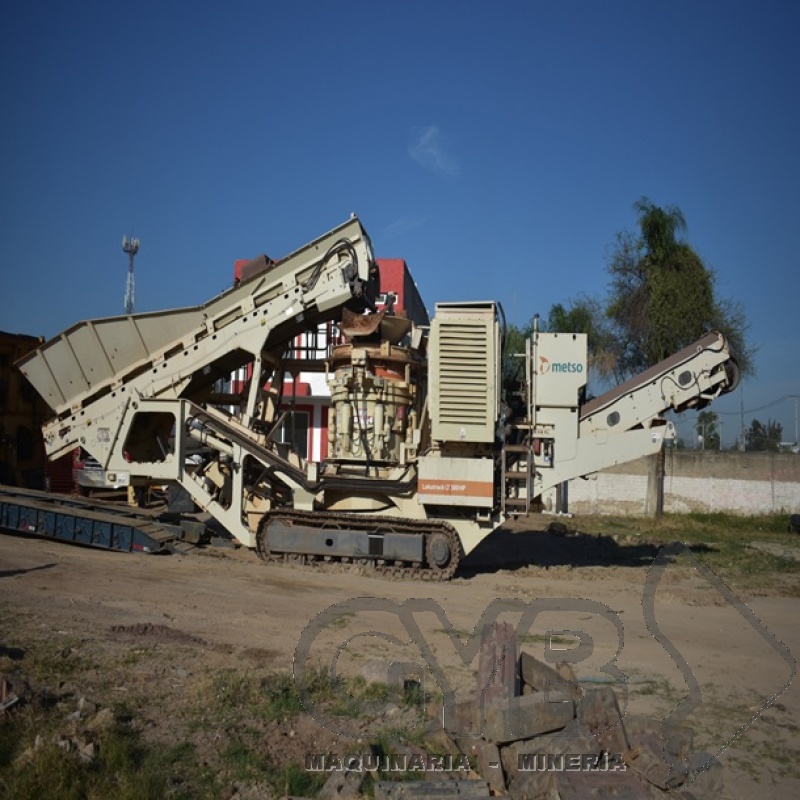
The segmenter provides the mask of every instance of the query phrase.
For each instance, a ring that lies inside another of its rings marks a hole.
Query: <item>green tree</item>
[[[695,426],[695,430],[697,434],[701,449],[708,450],[721,450],[721,438],[718,429],[719,418],[717,414],[711,411],[704,410],[699,412]]]
[[[761,423],[758,419],[754,419],[746,433],[746,450],[751,451],[766,451],[777,452],[780,448],[779,446],[782,439],[782,425],[769,418],[766,424]]]
[[[503,343],[502,368],[502,377],[504,385],[508,385],[519,379],[521,369],[523,365],[523,359],[516,357],[520,354],[525,354],[526,340],[530,335],[530,328],[522,328],[512,323],[507,326]]]
[[[741,304],[716,297],[714,272],[707,267],[697,253],[680,238],[686,229],[686,222],[681,210],[673,205],[662,209],[644,196],[633,205],[637,213],[638,234],[627,231],[618,234],[609,259],[608,268],[612,279],[609,302],[605,310],[611,329],[606,340],[609,351],[604,359],[605,363],[614,363],[613,374],[620,380],[642,371],[693,342],[710,329],[720,330],[726,337],[743,373],[752,373],[752,353],[746,343],[747,324]]]

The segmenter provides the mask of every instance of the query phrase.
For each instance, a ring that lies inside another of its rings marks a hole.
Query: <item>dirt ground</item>
[[[689,686],[677,661],[681,656],[697,682],[699,702],[684,721],[695,730],[695,747],[721,756],[728,797],[744,800],[766,790],[772,798],[800,798],[800,691],[794,682],[794,654],[800,653],[800,599],[774,595],[767,584],[754,596],[731,596],[690,563],[667,565],[654,595],[656,630],[648,630],[642,605],[643,588],[657,548],[637,541],[587,536],[559,536],[544,531],[546,520],[500,530],[467,559],[455,580],[442,584],[388,580],[346,569],[266,565],[249,551],[214,547],[170,556],[125,555],[64,545],[44,540],[0,534],[0,666],[25,677],[27,644],[33,635],[64,646],[64,659],[79,658],[66,680],[80,697],[110,691],[133,699],[145,730],[155,740],[169,736],[189,692],[215,691],[202,683],[207,667],[290,670],[301,633],[325,609],[353,598],[384,598],[399,605],[410,598],[431,598],[447,617],[421,610],[415,617],[439,664],[458,689],[469,686],[478,660],[465,664],[445,632],[448,621],[462,638],[471,634],[489,603],[498,598],[522,601],[565,599],[538,614],[522,645],[543,659],[549,641],[553,649],[571,646],[576,630],[591,636],[593,653],[574,667],[580,681],[590,685],[610,680],[606,664],[612,660],[627,680],[627,712],[665,718],[686,697]],[[311,659],[329,665],[339,649],[339,668],[357,671],[375,657],[419,663],[422,659],[396,614],[364,599],[332,616],[310,649]],[[316,721],[306,719],[296,749],[335,749],[335,742]],[[277,726],[264,727],[265,747],[271,749],[279,737],[295,736]],[[225,733],[210,727],[201,732],[209,749],[224,744]],[[92,653],[114,666],[99,676]],[[613,618],[622,622],[624,633],[621,643]],[[501,618],[516,621],[520,616],[509,613]]]

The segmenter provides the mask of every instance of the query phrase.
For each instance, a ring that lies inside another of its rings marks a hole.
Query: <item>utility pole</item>
[[[746,431],[744,423],[744,413],[743,390],[743,386],[740,386],[740,431],[739,451],[745,451],[746,447]]]
[[[124,299],[124,308],[126,314],[133,314],[135,305],[134,270],[134,258],[139,248],[140,243],[138,239],[132,237],[123,236],[122,243],[122,250],[129,255],[129,260],[126,287],[126,291]]]
[[[798,431],[798,400],[800,400],[800,395],[787,395],[786,398],[794,401],[794,423],[795,421],[794,451],[797,452],[798,445],[800,442]]]

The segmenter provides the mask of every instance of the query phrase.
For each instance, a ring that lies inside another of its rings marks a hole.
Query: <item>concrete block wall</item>
[[[775,512],[800,513],[800,456],[789,453],[753,453],[668,450],[666,456],[664,486],[664,508],[666,512],[684,513],[694,511],[754,514]],[[569,482],[569,512],[589,514],[647,513],[646,499],[651,472],[651,459],[641,459],[596,474],[588,479],[577,479]]]

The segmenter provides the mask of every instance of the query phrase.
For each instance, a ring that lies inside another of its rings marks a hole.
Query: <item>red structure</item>
[[[22,334],[13,334],[0,331],[0,483],[34,489],[46,489],[68,493],[74,490],[73,469],[71,457],[67,456],[52,462],[46,459],[42,437],[41,426],[53,413],[15,365],[16,361],[43,343],[44,338]]]
[[[379,269],[381,293],[378,299],[378,307],[384,307],[393,300],[393,311],[400,312],[419,326],[427,326],[429,322],[428,314],[413,278],[404,259],[376,259]]]

